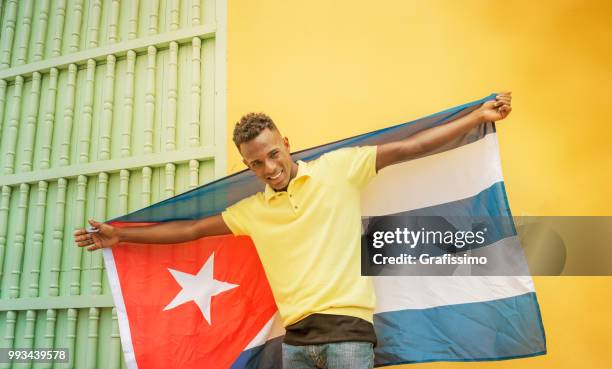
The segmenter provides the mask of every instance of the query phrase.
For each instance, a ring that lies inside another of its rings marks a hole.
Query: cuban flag
[[[180,368],[242,369],[247,368],[281,368],[281,344],[284,333],[268,283],[256,250],[249,237],[212,236],[180,244],[165,245],[121,244],[104,252],[107,273],[118,314],[121,338],[126,363],[129,369]],[[377,367],[407,363],[438,361],[475,361],[519,358],[545,354],[547,344],[532,279],[525,273],[509,273],[504,276],[373,276],[377,298],[374,325],[378,339],[375,362]],[[365,224],[382,217],[400,214],[404,217],[423,215],[474,217],[511,216],[505,192],[494,123],[487,123],[475,128],[469,133],[422,157],[383,169],[362,193],[362,216]],[[263,189],[263,185],[250,171],[243,171],[107,222],[119,227],[132,227],[174,220],[201,218],[219,213],[230,205]],[[312,160],[325,153],[343,147],[380,144],[405,138],[422,130],[442,124],[467,114],[495,96],[491,96],[410,122],[294,153],[294,160]],[[485,248],[503,259],[505,250],[521,248],[513,224],[511,229]],[[524,258],[515,256],[506,262],[516,269],[526,269]]]

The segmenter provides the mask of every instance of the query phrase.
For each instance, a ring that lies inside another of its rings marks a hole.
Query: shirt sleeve
[[[376,175],[376,160],[377,146],[362,146],[358,147],[343,148],[326,154],[327,163],[336,175],[341,175],[345,176],[348,182],[360,189],[364,188]]]
[[[248,222],[248,218],[247,203],[245,199],[225,209],[221,214],[224,221],[233,234],[237,236],[242,235],[249,235],[247,226]]]

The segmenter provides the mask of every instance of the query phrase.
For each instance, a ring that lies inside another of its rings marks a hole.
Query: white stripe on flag
[[[285,334],[285,330],[282,324],[278,311],[266,324],[247,346],[242,350],[245,351],[251,348],[259,346],[266,343],[268,341],[281,336]]]
[[[114,298],[120,332],[120,337],[125,357],[125,362],[128,369],[138,369],[133,347],[131,333],[127,314],[116,267],[113,254],[111,249],[107,248],[102,250],[105,262],[109,284]]]
[[[382,170],[365,189],[362,198],[362,216],[377,216],[398,213],[454,201],[473,196],[494,184],[503,180],[498,152],[497,138],[495,133],[491,133],[478,141],[444,152],[387,167]]]
[[[373,277],[377,298],[377,305],[375,313],[378,313],[408,309],[422,309],[455,304],[481,302],[516,296],[535,290],[530,276],[386,276]]]

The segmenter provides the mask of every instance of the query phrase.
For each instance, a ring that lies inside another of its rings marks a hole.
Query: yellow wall
[[[505,181],[513,212],[518,215],[612,215],[612,128],[610,104],[612,100],[612,36],[611,3],[607,1],[518,1],[506,2],[476,1],[346,1],[312,0],[306,2],[260,0],[256,1],[230,1],[228,20],[228,162],[230,173],[244,168],[231,142],[232,125],[247,111],[263,111],[271,115],[296,150],[407,121],[505,89],[512,89],[514,98],[512,116],[498,126]],[[490,363],[419,364],[413,367],[543,368],[605,367],[604,358],[612,344],[612,317],[612,278],[539,277],[535,279],[548,340],[549,354],[543,357]]]

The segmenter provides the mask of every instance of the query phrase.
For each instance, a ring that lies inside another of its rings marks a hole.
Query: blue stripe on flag
[[[363,217],[367,221],[366,232],[371,233],[370,230],[387,230],[392,229],[396,226],[401,227],[409,227],[413,225],[412,229],[418,229],[425,223],[433,221],[437,218],[463,231],[471,230],[476,226],[487,229],[487,243],[480,246],[487,245],[508,237],[515,236],[516,231],[507,202],[503,182],[497,182],[474,196],[459,200],[404,212],[381,216]]]
[[[413,309],[375,314],[374,319],[375,328],[379,341],[376,350],[376,365],[380,366],[433,361],[467,361],[500,360],[546,354],[546,345],[545,336],[535,293],[531,292],[522,295],[489,301],[441,306],[425,309]]]
[[[229,369],[282,369],[282,353],[281,345],[284,335],[270,340],[265,343],[265,344],[243,351]]]

